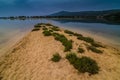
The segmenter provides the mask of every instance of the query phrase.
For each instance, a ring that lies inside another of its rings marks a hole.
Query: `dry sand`
[[[90,51],[87,51],[86,49],[84,44],[88,44],[86,42],[78,40],[77,39],[75,36],[70,36],[62,31],[59,31],[59,33],[64,34],[68,39],[72,39],[74,41],[73,46],[72,52],[76,52],[79,45],[81,45],[86,51],[84,54],[76,54],[79,56],[86,56],[90,57],[96,61],[100,67],[100,69],[99,73],[91,76],[90,77],[88,73],[78,73],[78,71],[65,59],[65,55],[68,54],[64,52],[64,47],[60,42],[55,40],[53,36],[46,37],[41,33],[44,31],[41,30],[37,31],[31,32],[18,43],[14,46],[12,48],[8,53],[0,58],[0,80],[119,80],[120,78],[120,58],[119,51],[118,51],[115,49],[108,46],[105,48],[100,48],[105,52],[102,54],[97,54]],[[62,57],[62,59],[57,63],[51,61],[52,55],[56,53],[57,51]]]

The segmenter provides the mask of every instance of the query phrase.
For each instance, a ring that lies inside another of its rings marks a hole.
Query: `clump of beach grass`
[[[83,48],[79,47],[78,49],[78,53],[84,53],[85,51]]]
[[[44,30],[48,30],[49,29],[44,26],[42,29]]]
[[[51,36],[52,35],[51,31],[47,30],[44,30],[43,32],[44,36]]]
[[[88,46],[87,49],[92,51],[93,52],[98,53],[102,53],[104,52],[100,50],[93,46]]]
[[[56,53],[56,55],[55,53],[51,59],[53,62],[59,62],[61,58],[62,57],[58,54],[60,53]]]
[[[31,31],[33,32],[34,31],[39,31],[41,29],[37,28],[35,28]]]
[[[82,34],[74,33],[75,34],[73,35],[78,37],[79,36],[84,36]]]
[[[44,24],[47,26],[54,26],[52,24],[48,23]]]
[[[59,41],[63,44],[65,48],[64,51],[67,52],[65,51],[70,51],[72,48],[72,41],[67,39],[64,35],[56,33],[53,33],[53,35],[55,39],[55,40]]]
[[[74,68],[78,70],[79,72],[83,73],[87,72],[92,75],[93,74],[97,74],[99,72],[99,68],[97,62],[94,60],[88,57],[82,56],[84,57],[78,58],[80,57],[77,57],[75,53],[70,53],[66,55],[66,59],[70,62],[70,64],[74,66]]]
[[[34,25],[34,28],[40,28],[41,26],[41,24],[37,23],[39,24]]]
[[[65,33],[72,35],[75,33],[73,32],[68,30],[64,30]]]
[[[55,26],[54,25],[51,29],[54,31],[60,31],[59,27]]]
[[[92,42],[91,45],[95,47],[102,47],[103,49],[104,46],[98,43],[94,42]]]
[[[78,35],[77,39],[82,40],[89,43],[93,43],[94,41],[95,40],[89,37],[79,36]]]

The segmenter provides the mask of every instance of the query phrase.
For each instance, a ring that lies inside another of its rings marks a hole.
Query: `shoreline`
[[[66,28],[65,26],[63,27],[61,27],[61,28],[70,30],[84,35],[87,36],[94,38],[95,40],[109,46],[113,48],[120,49],[120,45],[117,45],[118,41],[116,44],[116,42],[109,39],[105,38],[105,36],[103,37],[102,35],[98,35],[97,33],[97,35],[93,33],[89,32],[91,31],[80,29],[82,30],[78,30],[71,27]],[[21,39],[26,36],[27,35],[23,35],[30,32],[30,30],[21,34],[15,35],[16,37],[13,38],[15,39],[9,39],[11,40],[7,41],[8,42],[4,44],[3,42],[3,46],[0,46],[0,53],[3,53],[3,54],[7,51],[5,50],[9,50],[9,48],[16,44],[18,42],[20,41],[18,40],[22,40]],[[19,35],[21,36],[19,37],[19,36],[17,36]],[[57,25],[56,24],[56,26],[57,26]],[[23,37],[21,38],[20,37]],[[2,54],[0,54],[0,55],[1,55]]]
[[[0,54],[1,52],[0,57],[5,55],[5,54],[9,52],[10,48],[11,49],[18,43],[25,37],[28,35],[26,34],[29,34],[31,30],[23,32],[18,32],[18,34],[15,34],[14,37],[13,37],[5,43],[3,43],[0,47]]]
[[[108,46],[106,48],[103,43],[99,43],[99,47],[95,47],[95,50],[96,48],[97,52],[95,52],[90,49],[87,48],[94,45],[91,44],[91,40],[93,41],[92,39],[87,37],[87,39],[86,41],[86,37],[82,36],[79,34],[74,32],[74,33],[69,31],[65,32],[66,29],[58,27],[56,27],[53,25],[43,23],[45,24],[40,24],[36,27],[24,37],[20,40],[12,47],[11,48],[9,52],[1,57],[0,60],[0,78],[4,80],[31,80],[29,79],[36,80],[64,80],[62,79],[69,80],[75,80],[73,79],[80,80],[78,79],[85,80],[89,80],[87,79],[94,80],[104,80],[102,79],[111,80],[116,80],[120,78],[119,73],[120,75],[120,59],[119,61],[120,56],[119,52]],[[96,75],[91,75],[87,72],[83,73],[79,73],[68,61],[65,56],[69,53],[71,53],[73,52],[79,57],[85,56],[90,58],[96,61],[100,69],[99,73],[95,74]],[[56,63],[50,60],[55,53],[59,53],[60,57],[61,55],[61,59],[60,61]],[[85,52],[83,53],[79,53],[77,49],[82,48]],[[62,35],[62,38],[57,37],[58,39],[57,41],[55,37],[57,35]],[[64,41],[66,43],[71,43],[71,45],[72,47],[68,47],[70,46],[70,44],[64,45]],[[49,30],[52,33],[43,33]],[[85,40],[80,39],[77,37],[80,37],[85,38]],[[68,51],[66,53],[65,51],[66,47]],[[52,32],[51,30],[52,28]],[[62,41],[63,39],[63,43]]]
[[[85,36],[92,37],[93,38],[98,42],[102,43],[107,46],[109,46],[113,48],[116,48],[118,51],[120,49],[120,45],[117,45],[118,41],[117,44],[115,41],[107,39],[107,37],[106,39],[104,35],[104,37],[101,35],[95,34],[90,31],[81,29],[82,30],[79,30],[71,28],[65,28],[67,29],[81,34]],[[63,26],[62,28],[64,28]]]

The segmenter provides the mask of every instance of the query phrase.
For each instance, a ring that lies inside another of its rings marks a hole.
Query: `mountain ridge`
[[[81,11],[75,12],[65,11],[61,11],[48,15],[51,16],[95,16],[102,15],[115,13],[120,12],[120,9],[111,9],[113,10],[109,10],[95,11]]]

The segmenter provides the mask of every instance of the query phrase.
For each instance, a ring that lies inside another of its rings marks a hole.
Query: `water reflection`
[[[77,30],[78,32],[81,31],[81,30],[90,32],[92,34],[99,35],[104,37],[110,40],[112,40],[118,44],[120,45],[120,25],[112,25],[114,24],[110,25],[110,24],[97,23],[93,22],[95,23],[89,21],[73,20],[57,20],[53,19],[55,20],[47,19],[48,20],[44,19],[36,19],[32,20],[28,19],[30,20],[0,20],[0,48],[2,43],[3,44],[4,44],[13,39],[14,39],[14,36],[17,35],[22,34],[20,35],[24,36],[23,32],[24,33],[30,32],[33,27],[35,24],[43,22],[44,24],[44,22],[49,23],[51,23],[57,26],[62,27],[66,29],[68,29]]]

